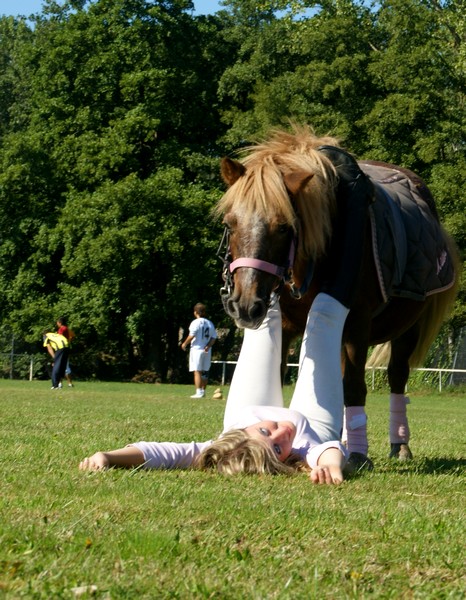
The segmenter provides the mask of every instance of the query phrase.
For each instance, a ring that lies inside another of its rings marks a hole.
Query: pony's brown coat
[[[325,145],[338,146],[338,140],[330,137],[317,137],[310,128],[295,127],[293,132],[273,131],[269,139],[247,149],[241,162],[229,160],[222,167],[223,176],[230,186],[216,208],[216,212],[231,226],[231,246],[234,250],[233,259],[243,256],[241,249],[252,232],[251,221],[262,222],[267,241],[263,251],[268,254],[263,259],[276,264],[285,264],[286,258],[283,242],[274,256],[273,244],[274,236],[279,234],[280,224],[288,225],[298,232],[298,250],[293,268],[298,278],[303,279],[309,260],[315,262],[315,275],[309,291],[299,300],[293,298],[286,284],[279,299],[282,309],[284,333],[283,364],[286,364],[288,346],[292,338],[303,331],[310,306],[319,288],[319,269],[332,233],[332,217],[336,210],[335,192],[337,181],[335,167],[318,148]],[[449,289],[427,297],[425,302],[396,297],[384,308],[369,242],[364,259],[362,279],[355,303],[349,314],[345,327],[342,352],[344,367],[345,401],[346,405],[364,405],[366,393],[364,370],[368,346],[389,341],[393,342],[388,372],[391,390],[396,393],[403,393],[409,372],[408,359],[418,364],[423,360],[430,345],[447,315],[456,295],[459,267],[459,261],[454,242],[445,233],[445,242],[450,252],[457,274],[455,285]],[[266,309],[270,293],[278,284],[271,275],[252,269],[238,269],[234,274],[235,287],[229,300],[238,306],[244,315],[254,317],[256,326],[259,312]],[[422,180],[412,172],[399,168],[416,184],[426,190],[426,201],[436,221],[436,213],[430,193]],[[367,233],[368,239],[371,234],[368,226]]]

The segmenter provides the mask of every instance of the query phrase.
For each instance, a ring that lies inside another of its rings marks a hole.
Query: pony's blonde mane
[[[323,145],[339,146],[338,140],[332,137],[317,137],[310,128],[294,126],[291,133],[275,129],[268,139],[246,149],[247,154],[241,160],[247,171],[228,190],[220,201],[216,209],[217,214],[222,215],[240,209],[241,219],[247,221],[255,214],[272,223],[287,224],[298,230],[300,220],[306,225],[299,230],[298,241],[298,256],[302,258],[315,258],[324,251],[331,232],[331,220],[335,207],[336,173],[331,161],[316,148]],[[294,199],[296,206],[292,205],[283,177],[296,171],[312,173],[313,177],[301,192]]]

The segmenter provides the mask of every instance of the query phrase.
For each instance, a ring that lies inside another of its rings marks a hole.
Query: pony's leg
[[[391,448],[390,455],[391,458],[397,458],[400,460],[408,460],[412,458],[412,454],[409,447],[410,435],[410,431],[407,416],[407,406],[410,402],[409,398],[403,394],[390,393],[390,420],[389,431]]]
[[[367,390],[365,382],[365,364],[367,353],[367,343],[365,339],[359,339],[357,344],[346,342],[343,349],[344,365],[345,422],[345,427],[342,438],[350,454],[348,464],[351,470],[356,471],[363,469],[372,470],[374,465],[368,456],[367,415],[365,409]],[[360,338],[364,330],[363,321],[358,321],[360,329]]]
[[[368,453],[367,419],[365,406],[347,406],[345,410],[346,438],[346,445],[350,454],[359,454],[367,458]]]
[[[224,423],[225,428],[236,421],[238,412],[244,407],[256,405],[283,406],[283,401],[280,372],[282,333],[281,313],[278,300],[269,310],[262,324],[257,330],[245,329],[241,350],[231,383],[225,410]]]
[[[349,310],[334,298],[324,293],[319,293],[311,306],[301,347],[298,377],[291,403],[290,408],[299,411],[309,419],[312,427],[322,442],[339,440],[341,435],[343,416],[343,387],[341,367],[341,346],[343,329]]]
[[[419,330],[416,324],[398,338],[391,341],[391,355],[387,370],[388,379],[390,387],[390,421],[389,430],[391,450],[390,457],[402,460],[408,460],[412,458],[412,454],[409,447],[410,433],[407,415],[407,404],[409,404],[409,398],[404,393],[409,376],[409,359],[415,348],[419,337]]]

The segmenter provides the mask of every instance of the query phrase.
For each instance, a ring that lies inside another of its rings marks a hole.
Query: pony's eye
[[[281,448],[278,444],[274,444],[273,447],[273,448],[277,455],[281,455]]]
[[[231,213],[227,213],[224,217],[223,221],[223,225],[230,231],[236,227],[237,225],[237,220],[236,216],[232,215]]]
[[[288,233],[289,229],[289,226],[286,224],[280,224],[277,229],[278,233],[283,234],[284,234]]]
[[[265,436],[268,437],[270,436],[270,432],[267,428],[261,427],[260,426],[259,431],[260,433]]]

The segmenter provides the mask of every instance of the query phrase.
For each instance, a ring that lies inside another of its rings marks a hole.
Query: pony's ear
[[[292,172],[285,174],[283,178],[284,179],[284,183],[289,193],[294,196],[304,189],[304,188],[314,175],[315,174],[305,171],[292,171]]]
[[[246,169],[243,164],[236,160],[226,157],[221,160],[221,174],[223,179],[228,186],[231,186],[245,173]]]

